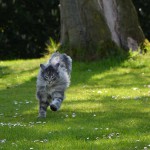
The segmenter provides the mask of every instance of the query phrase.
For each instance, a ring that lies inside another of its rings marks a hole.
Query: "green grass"
[[[37,150],[99,150],[141,150],[145,148],[150,149],[150,69],[150,54],[139,56],[122,61],[111,59],[88,63],[78,62],[73,62],[72,83],[66,94],[66,98],[62,105],[61,109],[57,112],[53,112],[48,109],[47,118],[43,119],[37,119],[38,111],[38,103],[35,97],[36,85],[36,78],[39,68],[39,64],[47,61],[46,57],[42,59],[24,60],[4,61],[0,61],[0,149],[5,150],[28,150],[32,149]]]

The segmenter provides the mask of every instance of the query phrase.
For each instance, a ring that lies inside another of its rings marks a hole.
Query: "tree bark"
[[[78,57],[78,56],[82,57],[85,53],[91,57],[95,58],[97,54],[98,49],[101,49],[102,45],[107,43],[108,44],[112,42],[116,44],[117,46],[126,50],[132,49],[133,50],[137,50],[139,45],[143,42],[145,37],[141,28],[139,24],[137,14],[133,4],[131,0],[60,0],[61,25],[61,39],[60,41],[62,46],[66,45],[69,47],[69,51],[73,56]],[[96,54],[95,52],[96,49]]]

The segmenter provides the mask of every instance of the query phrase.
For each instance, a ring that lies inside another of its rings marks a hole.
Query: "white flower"
[[[134,91],[139,89],[136,87],[131,89],[135,90]]]
[[[116,99],[116,96],[112,96],[112,99]]]
[[[136,140],[136,142],[139,142],[141,140]]]
[[[72,115],[73,118],[77,116],[76,115],[74,112]]]
[[[46,139],[42,140],[45,142],[48,142],[48,140]]]
[[[103,92],[101,91],[96,92],[99,94],[100,94]]]
[[[38,122],[35,123],[37,124],[41,124],[43,122],[40,121]]]
[[[14,101],[14,104],[17,105],[19,103],[16,101]]]
[[[4,140],[0,140],[0,143],[5,143],[6,141],[6,139],[2,139]]]
[[[89,69],[86,71],[90,72],[93,70]]]

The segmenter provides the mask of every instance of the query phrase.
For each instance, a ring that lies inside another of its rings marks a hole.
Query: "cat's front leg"
[[[52,102],[50,103],[50,107],[52,111],[58,111],[60,108],[64,98],[64,92],[60,91],[56,91],[58,92],[54,92],[52,95]]]
[[[45,118],[46,116],[47,107],[49,106],[49,103],[47,99],[47,95],[42,91],[37,91],[37,97],[39,100],[39,113],[38,117]]]

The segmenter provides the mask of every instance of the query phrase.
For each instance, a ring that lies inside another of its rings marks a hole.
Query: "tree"
[[[111,53],[111,48],[115,47],[115,51],[119,47],[127,50],[131,49],[133,50],[137,50],[139,45],[144,41],[144,35],[139,25],[137,14],[133,4],[131,0],[60,0],[61,27],[61,45],[69,47],[68,53],[73,56],[81,59],[85,57],[88,59],[95,59],[103,56],[108,54],[108,49]]]

